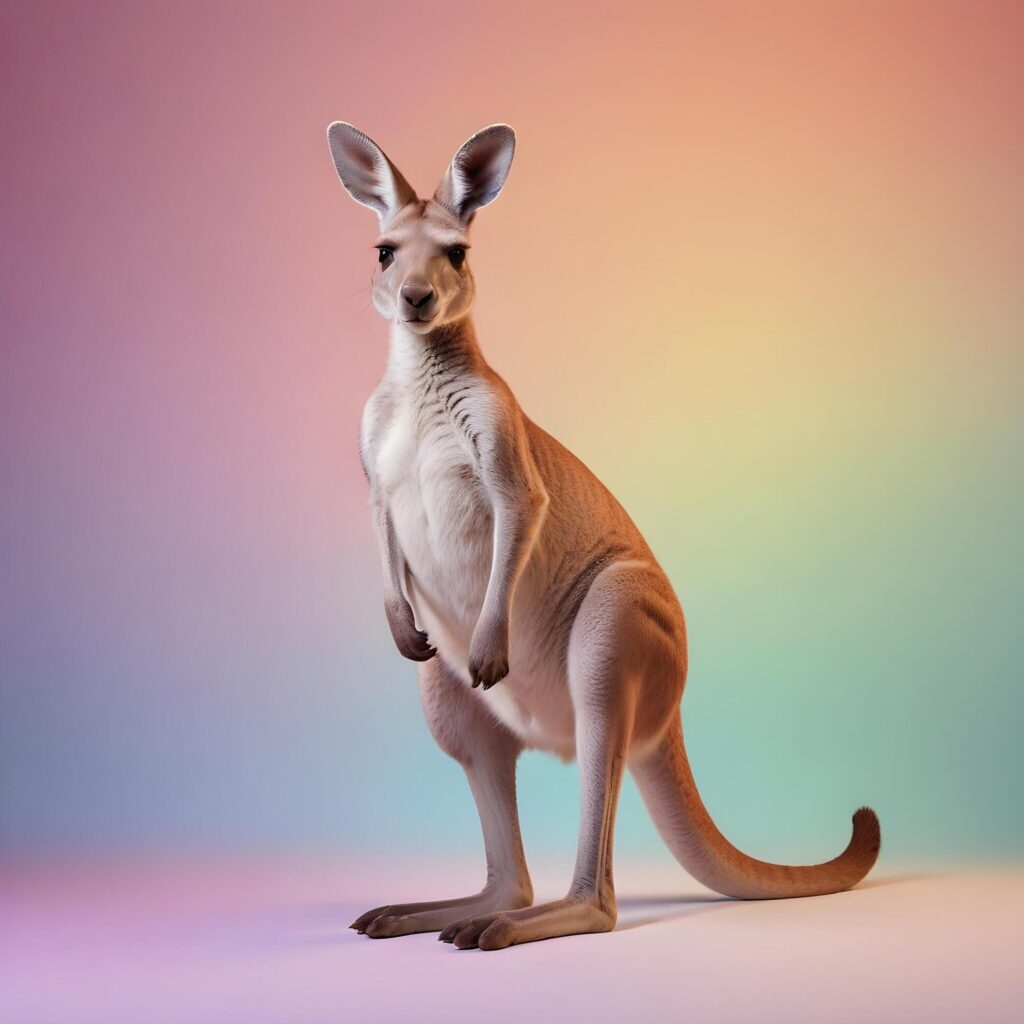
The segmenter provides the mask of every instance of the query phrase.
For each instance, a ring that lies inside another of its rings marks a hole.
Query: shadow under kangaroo
[[[714,825],[699,795],[685,754],[679,708],[688,667],[683,611],[667,578],[629,515],[585,465],[523,413],[508,385],[485,361],[470,317],[476,286],[468,259],[469,229],[477,211],[499,196],[512,162],[516,136],[506,124],[485,127],[459,148],[431,198],[421,199],[377,144],[348,123],[336,122],[327,129],[330,151],[344,188],[380,218],[372,303],[391,324],[387,369],[363,412],[360,443],[384,580],[384,607],[399,653],[419,663],[419,690],[427,721],[437,743],[463,766],[481,818],[488,876],[483,891],[457,899],[379,907],[360,916],[351,927],[376,939],[432,930],[459,948],[496,949],[549,937],[613,929],[618,919],[612,874],[613,827],[622,774],[629,767],[662,838],[692,877],[720,893],[739,899],[770,899],[835,893],[855,885],[874,865],[881,844],[878,820],[868,807],[855,812],[849,846],[833,860],[814,866],[784,866],[756,860],[733,846]],[[581,824],[575,872],[566,898],[534,906],[516,808],[515,765],[526,746],[580,762]]]

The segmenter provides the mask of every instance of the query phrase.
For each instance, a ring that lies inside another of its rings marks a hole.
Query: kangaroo
[[[439,746],[463,767],[482,822],[487,881],[480,892],[454,899],[377,907],[360,916],[350,927],[374,939],[431,931],[460,949],[493,950],[540,939],[614,929],[617,915],[612,869],[613,828],[623,771],[628,766],[661,836],[685,870],[705,886],[736,899],[771,899],[836,893],[857,884],[874,865],[881,845],[878,818],[868,807],[854,812],[852,837],[841,855],[815,866],[783,866],[754,859],[733,846],[715,826],[698,793],[684,748],[679,707],[688,668],[683,610],[665,573],[626,511],[585,465],[523,412],[506,382],[485,361],[470,317],[476,289],[468,258],[468,231],[477,211],[500,195],[513,159],[516,135],[507,124],[494,124],[475,133],[456,153],[431,199],[420,199],[379,145],[348,123],[334,122],[327,137],[338,176],[353,199],[377,212],[381,230],[372,287],[374,308],[391,324],[386,370],[362,412],[360,450],[383,573],[385,614],[398,652],[418,663],[419,694],[430,730]],[[581,819],[575,871],[566,898],[535,906],[518,821],[515,774],[518,755],[529,747],[579,762]]]

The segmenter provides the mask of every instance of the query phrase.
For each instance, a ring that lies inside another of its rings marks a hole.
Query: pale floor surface
[[[806,1022],[1005,1022],[1022,1020],[1024,869],[991,868],[942,873],[886,870],[853,892],[805,900],[742,903],[721,899],[700,888],[672,864],[619,866],[620,923],[615,933],[559,939],[490,953],[456,950],[428,935],[373,941],[346,929],[352,918],[377,903],[465,894],[453,864],[421,863],[412,873],[394,861],[374,865],[333,862],[223,863],[15,866],[0,869],[0,1015],[5,1024],[213,1024],[319,1024],[323,1022],[583,1021]],[[536,871],[539,898],[560,896],[560,872]]]

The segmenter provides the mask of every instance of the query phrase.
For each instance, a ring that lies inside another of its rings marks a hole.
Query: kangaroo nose
[[[412,282],[406,282],[401,289],[401,294],[403,298],[409,305],[418,310],[427,304],[434,295],[434,290],[432,286],[428,284]]]

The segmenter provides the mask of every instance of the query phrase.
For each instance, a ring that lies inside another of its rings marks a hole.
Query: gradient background
[[[475,857],[479,826],[459,768],[437,751],[420,716],[413,671],[390,644],[356,441],[361,406],[383,368],[387,328],[368,304],[375,220],[338,185],[323,133],[332,119],[350,120],[379,141],[417,189],[429,195],[456,147],[478,127],[503,119],[518,129],[519,146],[505,195],[474,224],[477,323],[484,350],[530,414],[584,459],[626,504],[675,584],[688,614],[693,660],[684,713],[695,771],[710,808],[729,837],[759,856],[814,861],[839,850],[859,802],[878,809],[889,863],[1012,858],[1024,847],[1022,711],[1024,576],[1024,202],[1024,7],[998,3],[413,4],[4,3],[0,34],[0,325],[0,677],[0,823],[4,851],[18,857],[319,851],[350,859],[418,852]],[[528,753],[520,771],[527,852],[559,857],[568,878],[576,834],[576,769]],[[628,782],[618,829],[620,858],[667,857]]]

